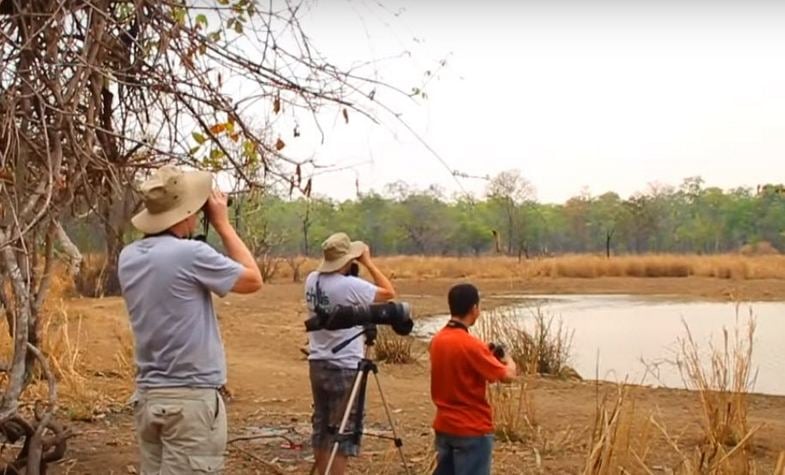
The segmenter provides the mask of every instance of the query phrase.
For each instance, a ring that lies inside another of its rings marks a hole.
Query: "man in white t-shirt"
[[[364,341],[359,337],[337,353],[331,352],[334,347],[361,331],[362,327],[334,331],[322,330],[309,332],[309,357],[310,377],[313,399],[313,427],[312,442],[317,468],[321,475],[325,474],[335,436],[356,375],[358,364],[364,355]],[[321,298],[321,304],[329,309],[336,305],[363,305],[391,300],[395,297],[395,291],[389,279],[383,275],[373,262],[367,245],[359,241],[351,241],[346,233],[335,233],[322,243],[323,259],[318,268],[307,277],[305,284],[305,296],[309,310],[308,318],[314,317],[317,298]],[[357,456],[360,447],[350,440],[340,441],[338,453],[331,468],[331,475],[340,475],[345,472],[347,456]],[[351,265],[356,261],[367,269],[375,285],[350,274]]]

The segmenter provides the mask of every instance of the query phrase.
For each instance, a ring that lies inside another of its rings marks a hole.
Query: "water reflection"
[[[717,345],[721,343],[723,325],[732,332],[738,320],[740,329],[744,332],[749,314],[753,313],[756,323],[753,357],[753,369],[758,371],[753,391],[770,394],[785,394],[785,351],[782,346],[785,333],[785,302],[756,302],[741,304],[687,300],[676,297],[647,297],[624,295],[526,295],[514,306],[522,309],[524,326],[528,325],[530,312],[538,305],[547,313],[562,319],[566,327],[574,331],[571,366],[585,378],[594,378],[597,373],[600,379],[648,384],[653,386],[684,387],[678,369],[672,364],[678,349],[677,339],[686,336],[682,319],[686,321],[698,346],[706,351],[710,340]],[[421,338],[428,338],[445,323],[446,315],[419,320],[414,332]]]

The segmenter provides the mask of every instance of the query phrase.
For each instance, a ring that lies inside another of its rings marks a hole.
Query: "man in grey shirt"
[[[334,347],[357,333],[361,328],[340,330],[320,330],[309,333],[309,374],[313,397],[312,438],[315,460],[315,467],[320,475],[326,475],[332,446],[336,437],[333,429],[338,427],[357,373],[358,365],[364,353],[363,341],[357,339],[336,354],[331,351]],[[318,268],[307,277],[305,284],[305,296],[309,310],[309,318],[315,316],[316,302],[321,299],[321,305],[329,307],[337,305],[363,305],[391,300],[395,297],[395,290],[391,282],[379,269],[372,260],[368,246],[360,241],[351,241],[347,233],[339,232],[328,237],[322,244],[323,258]],[[339,450],[330,469],[330,475],[344,475],[347,465],[347,456],[358,456],[360,448],[352,439],[339,442]],[[355,261],[365,267],[373,280],[374,284],[350,275],[351,264]],[[352,414],[358,409],[356,405],[351,410]]]
[[[223,297],[230,292],[250,293],[262,288],[262,277],[254,258],[229,222],[226,195],[213,189],[212,174],[205,172],[186,172],[174,167],[166,166],[157,170],[141,187],[145,209],[132,219],[133,225],[145,234],[144,238],[130,244],[120,253],[118,273],[135,340],[135,359],[138,369],[134,399],[135,422],[140,450],[142,475],[165,474],[219,473],[222,469],[227,435],[226,411],[218,389],[226,383],[226,367],[223,346],[213,306],[211,292]],[[202,209],[226,248],[229,257],[222,255],[204,242],[188,239],[196,231]]]

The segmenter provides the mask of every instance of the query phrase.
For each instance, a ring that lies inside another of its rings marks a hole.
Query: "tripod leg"
[[[339,437],[343,434],[349,419],[354,402],[358,396],[363,378],[363,373],[358,370],[351,393],[344,411],[340,425],[336,434],[336,440],[334,441],[330,456],[326,470],[325,475],[330,475],[331,469],[338,451],[340,443]]]
[[[398,451],[402,463],[407,474],[411,474],[410,470],[402,449],[402,441],[398,436],[395,424],[393,420],[391,411],[384,395],[379,378],[376,372],[374,372],[374,377],[386,415],[392,431],[396,447]]]

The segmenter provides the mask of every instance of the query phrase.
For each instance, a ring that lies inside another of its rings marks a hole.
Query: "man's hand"
[[[228,199],[226,194],[216,189],[214,189],[208,198],[206,205],[205,212],[210,223],[216,230],[224,229],[228,226],[231,226],[229,218],[228,207]]]
[[[371,261],[370,250],[368,246],[366,246],[364,251],[357,260],[360,264],[367,268],[371,265]]]
[[[245,268],[231,290],[236,293],[251,293],[261,289],[263,281],[259,267],[252,254],[240,238],[229,220],[228,205],[228,199],[226,194],[214,189],[211,193],[206,204],[205,212],[210,223],[219,235],[230,258],[241,264]]]
[[[395,290],[388,278],[384,276],[371,259],[369,247],[367,245],[364,251],[356,260],[368,270],[372,277],[377,288],[377,292],[374,299],[374,302],[384,302],[395,298]]]
[[[517,376],[517,366],[513,359],[507,354],[502,362],[506,365],[506,372],[505,376],[502,381],[505,382],[512,382]]]

